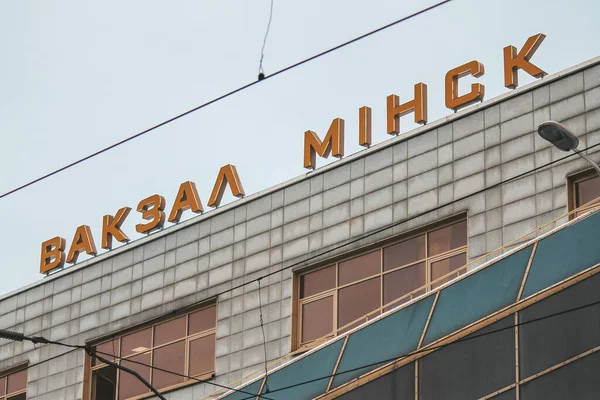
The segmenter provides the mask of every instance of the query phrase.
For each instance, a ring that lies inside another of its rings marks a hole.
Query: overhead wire
[[[220,292],[209,298],[191,304],[172,311],[160,317],[155,318],[146,322],[151,322],[182,311],[220,296],[224,294],[258,281],[282,271],[301,265],[314,258],[322,256],[368,237],[385,231],[401,224],[420,217],[434,211],[448,206],[504,184],[524,177],[539,170],[544,169],[554,164],[565,160],[576,155],[575,153],[571,153],[529,170],[510,178],[504,180],[496,184],[449,202],[430,210],[415,215],[396,222],[374,231],[367,233],[326,251],[320,253],[267,274],[255,279]],[[85,346],[75,345],[69,345],[61,342],[51,341],[47,341],[48,344],[55,344],[68,347],[72,347],[72,349],[64,353],[28,366],[14,372],[19,372],[78,350],[85,349]],[[213,382],[183,375],[183,377],[210,384],[224,389],[236,391],[238,390]],[[588,151],[600,146],[600,142],[596,144],[585,148],[579,151]],[[161,369],[157,367],[151,367],[164,372],[169,372],[178,374],[171,371]],[[350,370],[337,373],[338,374],[353,372]],[[387,361],[386,360],[374,364],[378,365]],[[107,353],[100,353],[110,356],[114,356]],[[127,360],[130,362],[139,363],[132,360]],[[257,396],[253,394],[252,397]]]
[[[487,336],[507,330],[512,329],[551,318],[577,311],[598,305],[600,305],[600,300],[587,304],[547,315],[493,330],[476,335],[467,336],[448,343],[437,346],[427,347],[413,351],[397,357],[390,358],[373,363],[367,364],[332,374],[300,382],[294,384],[271,390],[270,394],[326,379],[372,367],[382,366],[380,365],[399,361],[418,354],[432,352],[456,344]],[[245,400],[258,396],[253,394],[252,396],[241,399],[239,400]]]
[[[222,295],[241,288],[247,285],[287,270],[304,265],[309,261],[314,260],[352,244],[381,233],[408,222],[467,199],[508,183],[525,177],[533,173],[546,168],[554,164],[565,160],[576,155],[575,153],[571,153],[556,159],[497,183],[443,204],[437,206],[433,208],[389,224],[381,228],[365,233],[333,247],[293,263],[289,265],[275,270],[259,277],[224,290],[208,298],[192,303],[188,305],[172,311],[168,314],[175,314],[179,312],[217,298]],[[581,150],[582,152],[590,150],[600,146],[600,142]]]
[[[97,351],[89,345],[74,345],[56,341],[50,340],[40,336],[27,336],[22,333],[3,329],[0,329],[0,338],[2,338],[14,341],[28,341],[33,343],[34,345],[39,344],[52,344],[71,348],[71,351],[83,350],[91,356]],[[182,374],[178,374],[180,376],[203,383],[207,383],[223,389],[232,390],[236,390],[236,389],[223,385],[207,380],[203,380]],[[127,370],[125,371],[133,374],[152,390],[155,391],[149,384],[134,371]],[[178,373],[158,368],[155,369],[174,374]],[[107,353],[97,352],[99,353],[118,358],[118,357]],[[132,360],[126,360],[129,362],[146,365]],[[240,393],[249,394],[248,392],[240,391]],[[105,359],[100,361],[108,364]],[[114,351],[114,339],[113,342],[113,353]],[[270,400],[269,398],[264,397],[265,399]],[[68,354],[69,352],[60,355]],[[20,370],[14,372],[20,372]]]
[[[249,88],[264,80],[269,79],[326,55],[370,36],[439,7],[454,0],[444,0],[421,10],[376,29],[317,54],[290,65],[271,74],[258,81],[254,81],[240,87],[215,98],[180,114],[155,125],[149,128],[113,144],[68,164],[0,195],[0,199],[10,195],[48,178],[106,152],[124,144],[192,113],[224,99]]]
[[[366,368],[378,366],[407,358],[418,354],[431,352],[461,343],[530,324],[578,311],[595,306],[600,305],[600,301],[595,301],[590,303],[553,313],[496,329],[479,334],[467,336],[445,344],[431,347],[426,347],[395,357],[368,364],[316,378],[299,382],[295,384],[271,390],[268,394],[271,394],[296,387],[356,371]],[[27,366],[12,372],[14,373],[29,369],[41,364],[58,358],[78,350],[83,350],[88,349],[92,354],[97,353],[114,359],[136,364],[159,371],[194,380],[200,383],[206,383],[220,386],[210,381],[197,378],[141,362],[117,356],[117,355],[104,352],[93,349],[88,345],[71,345],[55,341],[42,342],[71,348],[69,351]],[[273,400],[263,394],[256,394],[248,392],[235,388],[229,388],[221,384],[221,388],[246,394],[250,396],[241,400],[259,397],[269,400]]]
[[[255,282],[259,282],[263,279],[276,273],[302,264],[313,258],[321,256],[345,246],[370,236],[378,234],[398,225],[420,217],[436,210],[443,208],[504,184],[524,177],[539,170],[544,169],[554,164],[565,160],[577,154],[571,153],[507,179],[489,187],[444,204],[433,209],[396,222],[378,230],[370,232],[334,248],[328,250],[299,262],[264,275],[258,278],[232,288],[220,292],[212,297],[189,305],[173,311],[167,315],[176,313],[212,299],[217,298],[223,294],[240,288],[244,286]],[[304,384],[354,371],[360,369],[378,365],[422,352],[435,350],[444,346],[436,347],[419,350],[403,356],[381,361],[376,363],[345,371],[338,372],[334,375],[330,375],[302,383]],[[595,302],[590,304],[550,315],[511,326],[512,327],[517,326],[524,325],[551,317],[556,315],[560,315],[587,307],[599,304],[600,302]],[[202,383],[208,383],[230,390],[237,391],[236,389],[217,384],[206,380],[202,380],[181,374],[180,376],[198,381]],[[457,343],[485,335],[483,334],[461,339],[451,343]],[[600,142],[581,150],[579,151],[587,151],[600,146]],[[149,366],[151,367],[164,372],[177,374],[177,373],[159,368],[160,367]],[[284,387],[276,390],[272,390],[268,393],[273,393],[285,389]],[[140,362],[129,360],[127,361],[143,365],[150,366]],[[107,353],[99,352],[108,356],[117,357]],[[148,322],[165,317],[164,315]],[[499,329],[498,331],[508,329],[511,327]],[[59,342],[52,342],[52,344],[63,344]],[[253,393],[251,397],[257,397]],[[485,334],[495,333],[492,331]],[[261,299],[258,300],[262,303]]]
[[[268,365],[267,348],[266,337],[264,327],[262,307],[261,283],[261,280],[258,280],[258,287],[259,309],[259,314],[260,328],[261,326],[263,340],[264,356],[265,380],[264,385],[266,389],[266,393],[269,393],[270,389],[268,385],[268,378],[267,380],[268,372]]]
[[[270,9],[269,18],[268,22],[267,27],[263,41],[260,58],[259,65],[259,70],[258,79],[262,81],[265,77],[263,66],[264,52],[272,20],[274,0],[270,0]]]

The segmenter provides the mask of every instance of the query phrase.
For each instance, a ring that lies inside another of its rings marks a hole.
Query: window
[[[568,204],[569,212],[581,206],[592,203],[600,198],[600,178],[594,169],[591,169],[573,174],[568,177]]]
[[[93,348],[104,358],[112,360],[107,354],[116,355],[115,362],[134,370],[142,376],[156,388],[161,391],[196,382],[183,377],[151,368],[152,366],[184,375],[205,379],[214,375],[216,339],[216,304],[179,317],[152,325],[98,344]],[[91,377],[91,400],[120,400],[143,397],[150,393],[146,386],[134,376],[103,363],[93,357],[90,361]]]
[[[0,400],[26,400],[27,376],[27,370],[24,369],[16,372],[5,374],[0,373]],[[19,369],[25,368],[24,366]]]
[[[459,271],[452,273],[467,263],[467,221],[463,219],[456,222],[446,223],[405,238],[398,242],[337,263],[299,274],[297,281],[297,318],[295,322],[295,348],[309,346],[320,339],[342,333],[379,314],[379,312],[368,314],[395,300],[403,299],[383,309],[385,311],[439,286],[465,272]]]

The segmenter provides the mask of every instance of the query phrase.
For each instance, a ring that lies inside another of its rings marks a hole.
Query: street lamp
[[[559,149],[566,152],[570,151],[574,152],[591,164],[600,176],[600,166],[582,152],[576,149],[579,143],[579,139],[567,128],[563,125],[554,121],[547,121],[542,123],[538,127],[538,134],[544,139],[551,143]]]

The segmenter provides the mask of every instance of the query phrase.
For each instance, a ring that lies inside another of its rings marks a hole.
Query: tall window
[[[8,374],[4,374],[0,373],[0,400],[26,400],[27,376],[27,370],[23,370],[21,371]]]
[[[344,332],[365,321],[367,314],[405,295],[407,301],[437,287],[462,273],[462,271],[443,277],[467,263],[467,220],[456,222],[436,227],[416,235],[406,237],[394,244],[321,268],[300,274],[297,287],[298,302],[296,328],[296,347],[308,346],[316,340]],[[397,306],[400,301],[383,310]],[[359,322],[351,323],[362,317],[366,317]],[[378,312],[368,317],[377,316]]]
[[[583,171],[572,175],[568,177],[568,201],[569,211],[570,211],[584,205],[593,203],[600,198],[600,178],[594,169]]]
[[[93,347],[101,357],[112,360],[137,372],[156,388],[162,391],[197,381],[151,368],[153,366],[179,374],[206,379],[214,374],[216,338],[216,306],[213,305],[168,321],[155,324],[99,344]],[[143,397],[149,393],[148,388],[134,376],[103,363],[94,357],[91,360],[91,400],[120,400]],[[109,355],[116,355],[116,359]]]

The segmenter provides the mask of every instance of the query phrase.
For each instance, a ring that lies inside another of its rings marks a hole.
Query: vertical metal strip
[[[415,367],[415,380],[414,384],[415,394],[415,400],[419,400],[419,372],[418,374],[419,368],[419,359],[416,359],[414,363]]]
[[[330,391],[333,381],[337,372],[338,367],[344,352],[350,335],[347,335],[345,339],[342,347],[339,354],[331,376],[326,389],[326,393]]]
[[[514,333],[515,331],[515,386],[516,400],[520,400],[520,388],[519,384],[520,378],[519,355],[519,317],[518,319],[519,312],[515,312],[514,316],[515,326]]]
[[[529,259],[524,275],[519,291],[517,296],[516,301],[520,301],[524,288],[532,263],[539,241],[536,241],[533,246],[532,252]]]
[[[418,349],[420,348],[424,339],[425,335],[426,332],[435,308],[437,303],[440,292],[441,291],[438,291],[435,296],[434,301],[431,308],[427,319],[422,333],[419,340],[417,348]]]
[[[261,385],[257,393],[256,400],[258,400],[262,399],[261,395],[265,384],[266,378],[266,374],[262,381]]]

